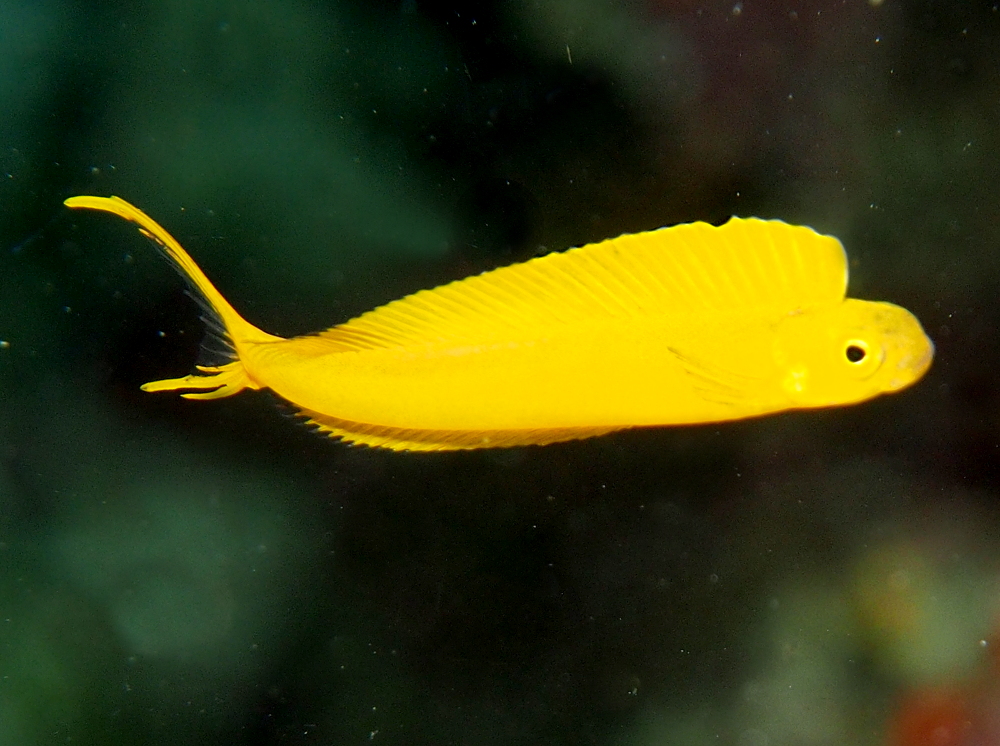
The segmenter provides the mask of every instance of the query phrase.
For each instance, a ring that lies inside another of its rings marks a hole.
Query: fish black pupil
[[[857,363],[862,361],[866,355],[866,351],[861,347],[857,345],[849,345],[846,349],[846,358],[852,363]]]

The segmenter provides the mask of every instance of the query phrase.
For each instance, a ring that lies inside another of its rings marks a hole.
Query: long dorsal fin
[[[543,333],[550,325],[658,315],[698,314],[769,309],[790,312],[840,302],[847,293],[847,258],[838,239],[779,221],[733,218],[720,227],[698,222],[627,235],[563,252],[552,254],[412,294],[320,334],[346,349],[366,349],[441,343],[483,343],[492,339]]]

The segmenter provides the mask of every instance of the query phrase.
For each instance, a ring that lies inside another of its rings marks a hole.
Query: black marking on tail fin
[[[196,365],[202,366],[215,367],[237,359],[237,355],[228,332],[221,318],[212,306],[196,288],[188,280],[188,287],[185,293],[196,302],[202,311],[200,317],[205,327],[205,334],[202,340]]]
[[[187,274],[167,252],[159,242],[151,236],[145,236],[155,246],[158,255],[164,259],[184,280],[187,287],[185,293],[196,302],[202,311],[200,318],[205,323],[206,331],[196,365],[215,367],[237,359],[237,355],[223,320],[215,309],[191,280]]]
[[[195,366],[208,367],[218,367],[235,360],[237,356],[227,336],[219,336],[211,332],[207,332],[201,343],[198,357]]]

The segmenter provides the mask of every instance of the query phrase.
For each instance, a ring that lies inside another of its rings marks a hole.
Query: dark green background
[[[566,0],[477,3],[160,0],[133,4],[2,0],[0,13],[0,744],[613,744],[617,746],[879,744],[914,694],[953,681],[971,701],[995,684],[989,656],[1000,598],[997,492],[1000,475],[1000,253],[1000,13],[991,2],[819,0],[815,1]],[[392,454],[323,441],[277,411],[265,393],[203,404],[138,392],[141,382],[185,374],[197,357],[202,328],[181,281],[131,227],[107,216],[68,212],[60,202],[73,194],[117,194],[137,204],[174,233],[247,319],[279,335],[320,330],[403,294],[544,252],[672,223],[753,215],[807,224],[842,238],[851,259],[851,295],[896,302],[914,311],[938,346],[934,368],[916,388],[856,407],[799,413],[721,426],[640,431],[549,447],[441,455]]]

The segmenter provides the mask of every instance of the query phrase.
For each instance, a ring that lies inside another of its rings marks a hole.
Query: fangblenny
[[[229,363],[200,366],[192,375],[144,384],[144,391],[179,391],[192,400],[225,397],[246,389],[269,389],[290,403],[321,432],[349,442],[399,450],[451,450],[541,444],[593,436],[627,428],[721,422],[795,409],[853,404],[916,382],[932,364],[933,346],[913,314],[894,304],[846,298],[848,272],[845,252],[838,239],[780,221],[733,218],[720,227],[698,222],[632,234],[541,257],[407,296],[326,331],[287,339],[267,334],[241,318],[171,235],[143,212],[118,197],[79,196],[66,200],[66,206],[109,212],[139,225],[188,280],[210,314],[209,323],[232,351]]]

